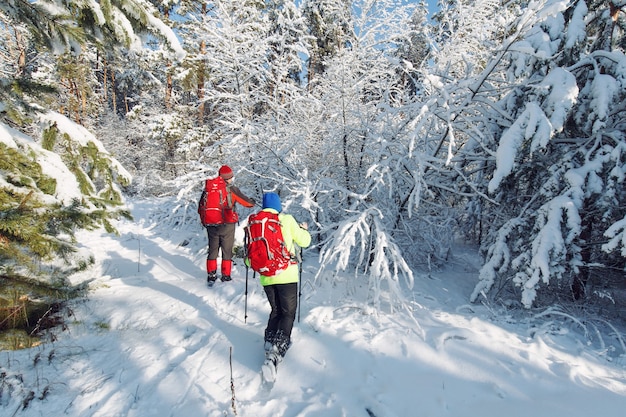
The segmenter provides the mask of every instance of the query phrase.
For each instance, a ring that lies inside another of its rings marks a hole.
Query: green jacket
[[[295,244],[302,248],[309,247],[311,240],[311,234],[305,229],[301,228],[293,216],[289,214],[279,213],[279,218],[284,241],[289,252],[295,257],[296,253]],[[299,275],[297,263],[289,266],[286,270],[276,275],[271,277],[260,275],[260,282],[262,286],[292,283],[298,282]],[[277,210],[267,208],[262,211],[277,213]]]

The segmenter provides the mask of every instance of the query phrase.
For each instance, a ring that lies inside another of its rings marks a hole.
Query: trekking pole
[[[245,304],[244,319],[244,323],[247,323],[247,308],[248,288],[248,282],[249,268],[246,263],[246,273],[245,292]]]
[[[299,248],[298,256],[299,266],[298,288],[298,324],[300,321],[301,304],[302,286],[302,260],[303,262],[302,253],[302,248]]]
[[[248,240],[247,235],[244,240],[244,245],[246,249],[245,252],[244,263],[246,267],[246,271],[245,292],[245,297],[244,318],[244,323],[247,323],[247,308],[248,288],[248,284],[249,268],[247,262],[246,264],[247,256],[247,242]]]

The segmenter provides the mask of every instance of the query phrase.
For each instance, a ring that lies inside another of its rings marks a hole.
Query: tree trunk
[[[18,63],[18,75],[20,75],[24,74],[26,67],[26,50],[24,46],[23,38],[22,34],[18,31],[15,31],[16,35],[16,39],[18,46],[19,50]]]
[[[591,261],[591,241],[593,226],[592,227],[593,218],[588,211],[589,206],[585,200],[581,212],[582,214],[580,238],[582,265],[579,269],[579,273],[575,276],[571,285],[571,289],[574,300],[579,300],[585,298],[586,294],[586,286],[589,279],[590,271],[589,265]]]
[[[171,99],[173,86],[173,82],[171,72],[171,64],[169,60],[168,60],[166,64],[167,72],[166,88],[165,97],[165,107],[168,109],[172,108],[171,107]]]
[[[199,123],[202,124],[204,117],[204,110],[205,106],[204,97],[204,84],[205,80],[204,77],[205,67],[204,60],[202,60],[199,65],[197,70],[198,72],[197,94],[199,105],[198,113]],[[206,44],[203,39],[200,44],[200,56],[203,57],[206,52]]]
[[[103,65],[103,95],[102,93],[104,103],[106,103],[108,98],[108,90],[107,92],[108,80],[107,78],[108,74],[108,68],[106,58],[103,57],[102,61]]]
[[[115,72],[111,70],[111,86],[112,92],[111,97],[112,95],[112,100],[113,114],[117,114],[116,98],[115,81]]]

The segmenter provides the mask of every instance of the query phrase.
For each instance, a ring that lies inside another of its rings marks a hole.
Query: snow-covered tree
[[[424,64],[424,60],[428,57],[432,47],[431,34],[431,26],[429,22],[428,7],[425,2],[419,2],[411,17],[407,31],[397,35],[399,39],[391,39],[398,45],[396,54],[399,60],[398,65],[398,70],[400,81],[403,85],[402,90],[412,96],[419,93],[421,83],[419,69]]]
[[[326,61],[333,58],[340,51],[349,46],[354,38],[352,16],[353,1],[347,0],[305,0],[302,5],[302,13],[307,22],[309,31],[314,39],[307,68],[307,74],[310,85],[319,76],[323,76],[326,68]]]
[[[69,101],[73,117],[88,125],[88,104],[94,79],[87,66],[79,65],[81,56],[92,47],[111,50],[122,47],[142,48],[140,33],[151,30],[167,40],[175,56],[182,57],[184,53],[173,32],[153,15],[155,9],[149,2],[130,0],[106,2],[49,0],[35,2],[21,1],[0,3],[1,27],[8,41],[4,44],[1,57],[0,102],[0,206],[2,214],[0,230],[2,273],[13,271],[22,274],[39,271],[43,265],[60,257],[69,262],[76,248],[73,236],[76,229],[102,226],[113,232],[109,219],[125,214],[121,187],[130,183],[130,175],[86,128],[50,109],[60,104],[53,93],[56,89],[54,74],[62,74],[74,102]],[[42,52],[70,53],[60,66]]]
[[[297,118],[293,108],[301,107],[302,89],[296,75],[301,71],[302,62],[299,54],[306,54],[306,35],[302,26],[302,21],[292,3],[247,1],[218,0],[212,2],[205,15],[196,15],[193,19],[198,23],[187,30],[195,32],[191,40],[196,45],[204,44],[204,55],[196,57],[206,69],[202,99],[204,106],[204,123],[189,133],[180,146],[180,150],[203,164],[206,171],[198,174],[197,183],[205,176],[213,175],[221,163],[228,163],[237,166],[246,166],[255,172],[268,174],[266,178],[273,178],[265,162],[268,158],[259,151],[263,150],[273,154],[270,160],[280,159],[281,148],[289,144],[289,137],[281,130]],[[258,194],[272,185],[261,175],[254,187]]]
[[[30,148],[62,156],[67,167],[80,167],[77,176],[87,208],[119,203],[117,180],[129,176],[92,136],[85,143],[72,137],[79,129],[59,128],[67,120],[57,114],[29,111],[64,104],[64,115],[98,126],[98,134],[117,155],[133,149],[124,161],[140,178],[139,190],[160,193],[169,185],[180,191],[182,209],[193,215],[199,184],[225,162],[236,169],[239,185],[258,198],[268,189],[281,193],[286,209],[312,224],[326,275],[333,269],[353,268],[366,274],[373,304],[402,298],[403,285],[412,286],[414,267],[431,268],[446,259],[458,233],[481,243],[485,260],[472,300],[512,292],[526,308],[570,293],[577,299],[589,293],[600,268],[622,268],[626,243],[623,201],[624,5],[618,1],[514,0],[445,0],[429,25],[425,3],[407,6],[395,0],[306,0],[300,3],[284,0],[141,1],[121,0],[108,3],[48,0],[27,11],[21,1],[0,5],[4,22],[0,27],[8,41],[1,47],[3,86],[0,90],[6,153]],[[152,38],[150,51],[140,50],[141,21],[157,30],[174,45],[174,52]],[[40,39],[75,53],[60,66],[36,44]],[[48,94],[37,100],[34,91],[55,86],[62,68],[68,86],[60,100]],[[46,34],[28,35],[27,27],[39,28],[36,13],[55,13],[54,25]],[[44,171],[27,181],[49,192],[53,176]],[[97,49],[113,38],[131,49]],[[176,25],[176,40],[169,28],[152,17],[161,16]],[[64,28],[62,16],[75,16],[78,28]],[[126,117],[121,121],[102,111],[107,105]],[[15,173],[6,174],[12,188],[21,183]],[[24,193],[16,201],[5,203],[20,206]]]
[[[405,89],[404,76],[411,76],[412,66],[396,58],[400,47],[406,48],[416,36],[416,30],[410,24],[414,7],[405,8],[395,1],[356,1],[349,17],[350,28],[344,40],[336,42],[334,52],[324,57],[324,73],[315,77],[309,87],[312,96],[319,101],[319,120],[307,137],[308,148],[307,157],[309,198],[304,199],[310,206],[319,229],[321,256],[324,268],[319,277],[333,275],[332,270],[353,269],[366,276],[371,302],[378,307],[388,303],[393,309],[402,297],[402,289],[414,285],[411,265],[418,262],[414,255],[424,248],[417,229],[418,219],[412,216],[416,207],[415,192],[419,195],[420,179],[412,174],[411,145],[413,130],[410,120],[420,109],[414,105],[414,90]],[[401,203],[407,199],[414,198],[407,206]]]
[[[468,192],[464,222],[478,230],[486,259],[471,299],[476,300],[493,288],[517,290],[522,306],[550,303],[567,293],[580,297],[589,281],[590,268],[622,266],[619,220],[623,218],[622,203],[623,93],[624,53],[619,48],[622,37],[618,24],[620,5],[615,2],[552,1],[511,2],[481,20],[499,23],[481,43],[482,48],[458,47],[454,42],[473,41],[476,37],[448,35],[441,50],[446,52],[444,60],[434,56],[436,78],[431,86],[443,92],[448,111],[439,113],[448,125],[446,129],[449,167],[457,176],[457,187]],[[468,32],[459,19],[453,19],[455,31]],[[611,42],[598,42],[597,33],[611,34]],[[465,17],[471,17],[471,7],[463,3]],[[604,236],[614,239],[603,246]]]

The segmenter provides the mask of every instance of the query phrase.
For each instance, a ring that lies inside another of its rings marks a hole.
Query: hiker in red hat
[[[232,259],[236,225],[239,219],[234,205],[238,203],[247,208],[255,206],[255,200],[246,196],[233,183],[234,174],[230,166],[224,165],[219,168],[218,177],[206,181],[205,188],[199,207],[201,220],[207,231],[208,239],[208,251],[206,265],[208,275],[207,284],[212,287],[217,278],[217,259],[220,249],[222,254],[221,271],[221,281],[231,281]]]

